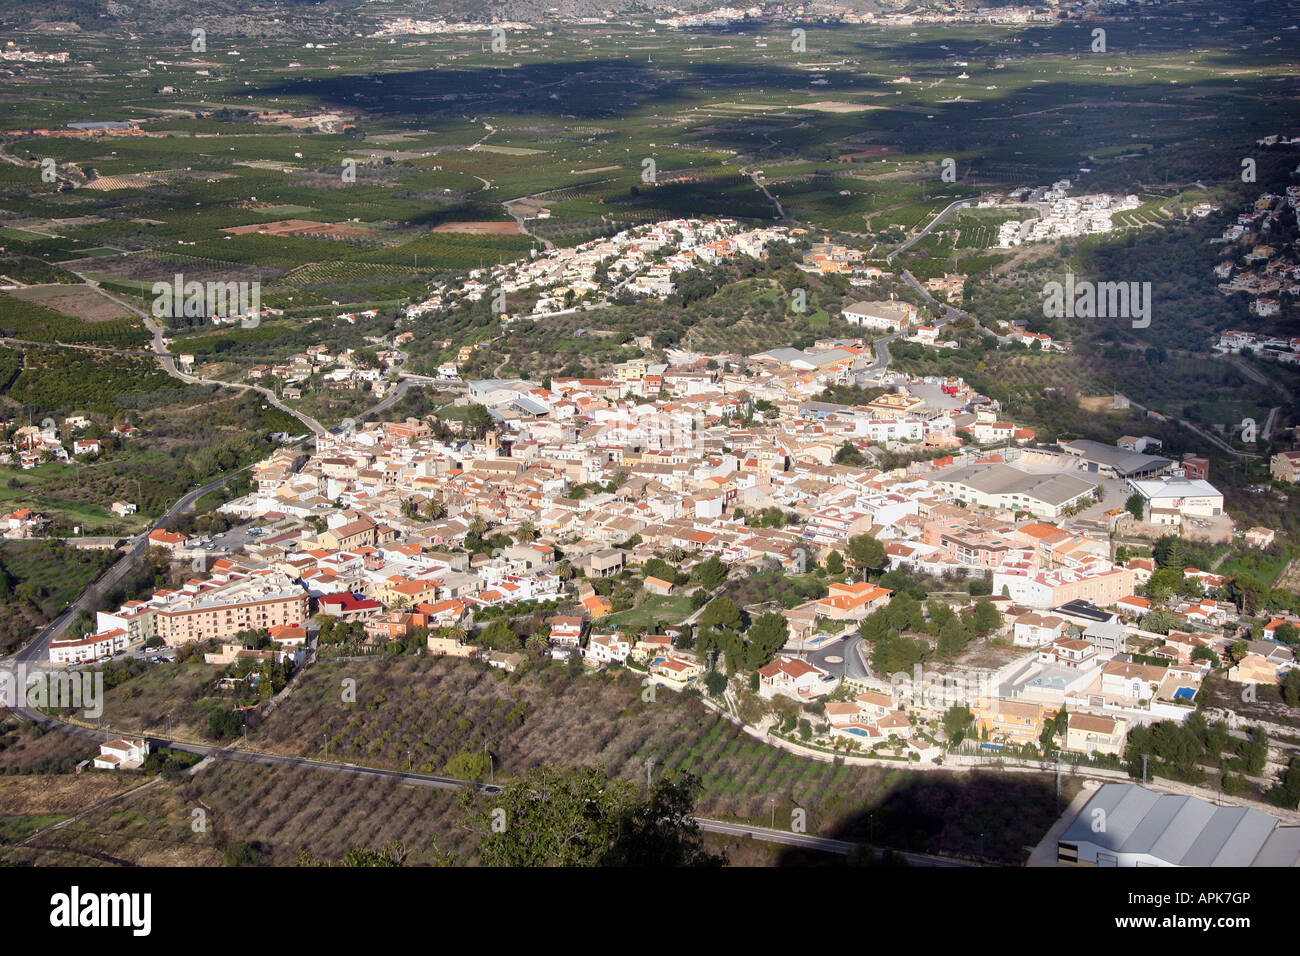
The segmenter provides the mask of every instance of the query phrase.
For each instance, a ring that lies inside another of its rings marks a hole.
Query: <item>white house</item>
[[[586,652],[586,659],[589,664],[596,665],[604,663],[622,662],[626,660],[631,650],[631,642],[625,635],[616,631],[611,633],[593,634],[590,639]]]
[[[804,660],[778,656],[775,660],[759,669],[759,695],[768,700],[778,694],[783,694],[797,700],[809,700],[830,693],[837,683],[829,673]]]
[[[111,655],[126,648],[129,643],[129,638],[126,630],[119,628],[76,639],[51,640],[49,647],[49,659],[51,664],[66,664],[94,661],[102,657]]]
[[[96,769],[121,770],[131,770],[138,769],[150,753],[150,746],[147,740],[142,738],[122,738],[100,745],[100,755],[94,758],[93,765]]]
[[[844,308],[841,313],[844,320],[850,324],[883,331],[896,331],[910,324],[916,319],[917,309],[907,302],[892,300],[890,301],[865,301],[854,303]]]

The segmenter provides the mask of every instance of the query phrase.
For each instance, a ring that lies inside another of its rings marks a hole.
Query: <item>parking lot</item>
[[[260,533],[260,527],[255,523],[250,522],[230,529],[228,531],[210,536],[210,539],[201,539],[192,543],[204,549],[228,554],[239,552],[265,535]],[[211,548],[206,547],[207,542],[211,544]]]

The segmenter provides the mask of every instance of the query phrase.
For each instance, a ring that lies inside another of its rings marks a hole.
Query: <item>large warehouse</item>
[[[1071,866],[1156,867],[1275,867],[1300,865],[1300,827],[1285,827],[1272,815],[1243,807],[1221,806],[1190,796],[1159,794],[1134,784],[1112,783],[1101,786],[1058,840],[1058,864]]]
[[[979,506],[1027,511],[1040,518],[1057,518],[1066,509],[1088,498],[1097,487],[1094,483],[1071,473],[1033,474],[1003,463],[986,463],[961,467],[936,474],[933,480],[938,489],[963,501]]]
[[[1124,479],[1141,478],[1163,473],[1172,467],[1173,462],[1168,459],[1131,451],[1120,447],[1089,440],[1061,441],[1057,444],[1063,451],[1080,459],[1082,470],[1105,477]]]

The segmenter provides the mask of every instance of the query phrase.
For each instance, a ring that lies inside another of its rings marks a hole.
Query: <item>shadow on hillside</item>
[[[967,774],[944,772],[915,772],[904,777],[875,806],[859,808],[818,833],[822,836],[903,851],[952,857],[990,865],[1020,865],[1058,817],[1053,776],[1046,774],[977,771]],[[806,853],[782,853],[780,865],[803,865]]]

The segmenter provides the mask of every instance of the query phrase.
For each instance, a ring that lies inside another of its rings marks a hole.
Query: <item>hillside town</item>
[[[1073,184],[1070,179],[1061,179],[1046,187],[1022,191],[1029,194],[1018,201],[1034,205],[1039,211],[1039,216],[1033,219],[1004,221],[999,226],[997,244],[999,248],[1008,248],[1027,243],[1072,236],[1106,233],[1115,228],[1111,217],[1116,213],[1137,208],[1140,204],[1138,196],[1132,194],[1115,198],[1109,194],[1067,195]]]
[[[1235,659],[1229,680],[1277,684],[1295,663],[1289,646],[1267,639],[1290,618],[1270,619],[1261,640],[1239,641],[1241,611],[1221,575],[1188,565],[1171,588],[1151,557],[1117,557],[1109,544],[1112,533],[1223,542],[1271,531],[1235,529],[1203,457],[1165,458],[1151,436],[1044,444],[963,380],[891,377],[892,385],[862,405],[826,401],[826,389],[851,382],[874,358],[866,339],[823,339],[808,348],[712,357],[675,348],[661,364],[638,359],[616,365],[608,378],[470,380],[459,402],[485,412],[482,429],[448,418],[455,435],[440,438],[425,420],[380,421],[317,437],[311,455],[285,448],[253,467],[253,490],[219,508],[239,530],[236,545],[155,529],[147,544],[194,568],[186,582],[98,613],[92,633],[51,643],[52,664],[94,661],[135,646],[175,648],[210,641],[212,662],[287,661],[294,667],[344,633],[361,654],[417,639],[430,654],[480,658],[510,672],[539,655],[573,660],[592,670],[626,666],[670,690],[700,689],[711,673],[753,673],[760,698],[825,705],[802,743],[885,758],[938,761],[949,744],[939,726],[952,706],[969,706],[984,754],[1035,744],[1056,713],[1068,712],[1064,748],[1085,755],[1118,755],[1131,726],[1188,717],[1213,661]],[[776,642],[761,662],[702,645],[700,625],[726,584],[758,573],[822,582],[815,596],[775,610]],[[940,657],[896,672],[881,668],[880,637],[900,615],[910,629],[957,614],[982,640],[940,637]],[[861,302],[845,312],[910,333],[920,320],[901,302]],[[527,644],[484,641],[495,622],[541,613],[548,623]],[[911,579],[963,597],[921,603],[889,584]],[[885,468],[882,455],[916,452],[930,456]],[[837,666],[826,660],[827,648],[849,649],[857,660]],[[270,635],[261,650],[243,644],[250,630]],[[875,559],[861,556],[864,540],[879,546]]]
[[[1293,185],[1286,188],[1285,195],[1264,192],[1211,242],[1225,247],[1213,269],[1219,291],[1226,295],[1245,293],[1251,297],[1250,312],[1260,320],[1281,316],[1284,305],[1295,305],[1295,296],[1300,295],[1300,261],[1296,242],[1272,238],[1283,231],[1283,217],[1289,212],[1290,228],[1300,224],[1300,186]],[[1283,361],[1295,361],[1285,356],[1296,349],[1293,339],[1280,348],[1267,337],[1249,332],[1229,331],[1223,333],[1217,348],[1238,353],[1243,347],[1257,354]],[[1224,340],[1231,336],[1237,344]]]
[[[728,219],[676,219],[619,231],[608,237],[570,247],[536,251],[529,258],[512,261],[490,269],[473,269],[457,282],[435,284],[426,298],[405,308],[403,318],[409,319],[446,309],[459,302],[476,302],[487,297],[504,324],[527,318],[539,318],[574,312],[584,300],[593,300],[625,290],[632,295],[663,298],[675,291],[674,275],[740,255],[761,259],[769,243],[786,240],[786,227],[743,230],[736,221]],[[529,311],[513,313],[505,309],[506,297],[529,290],[540,291]]]

